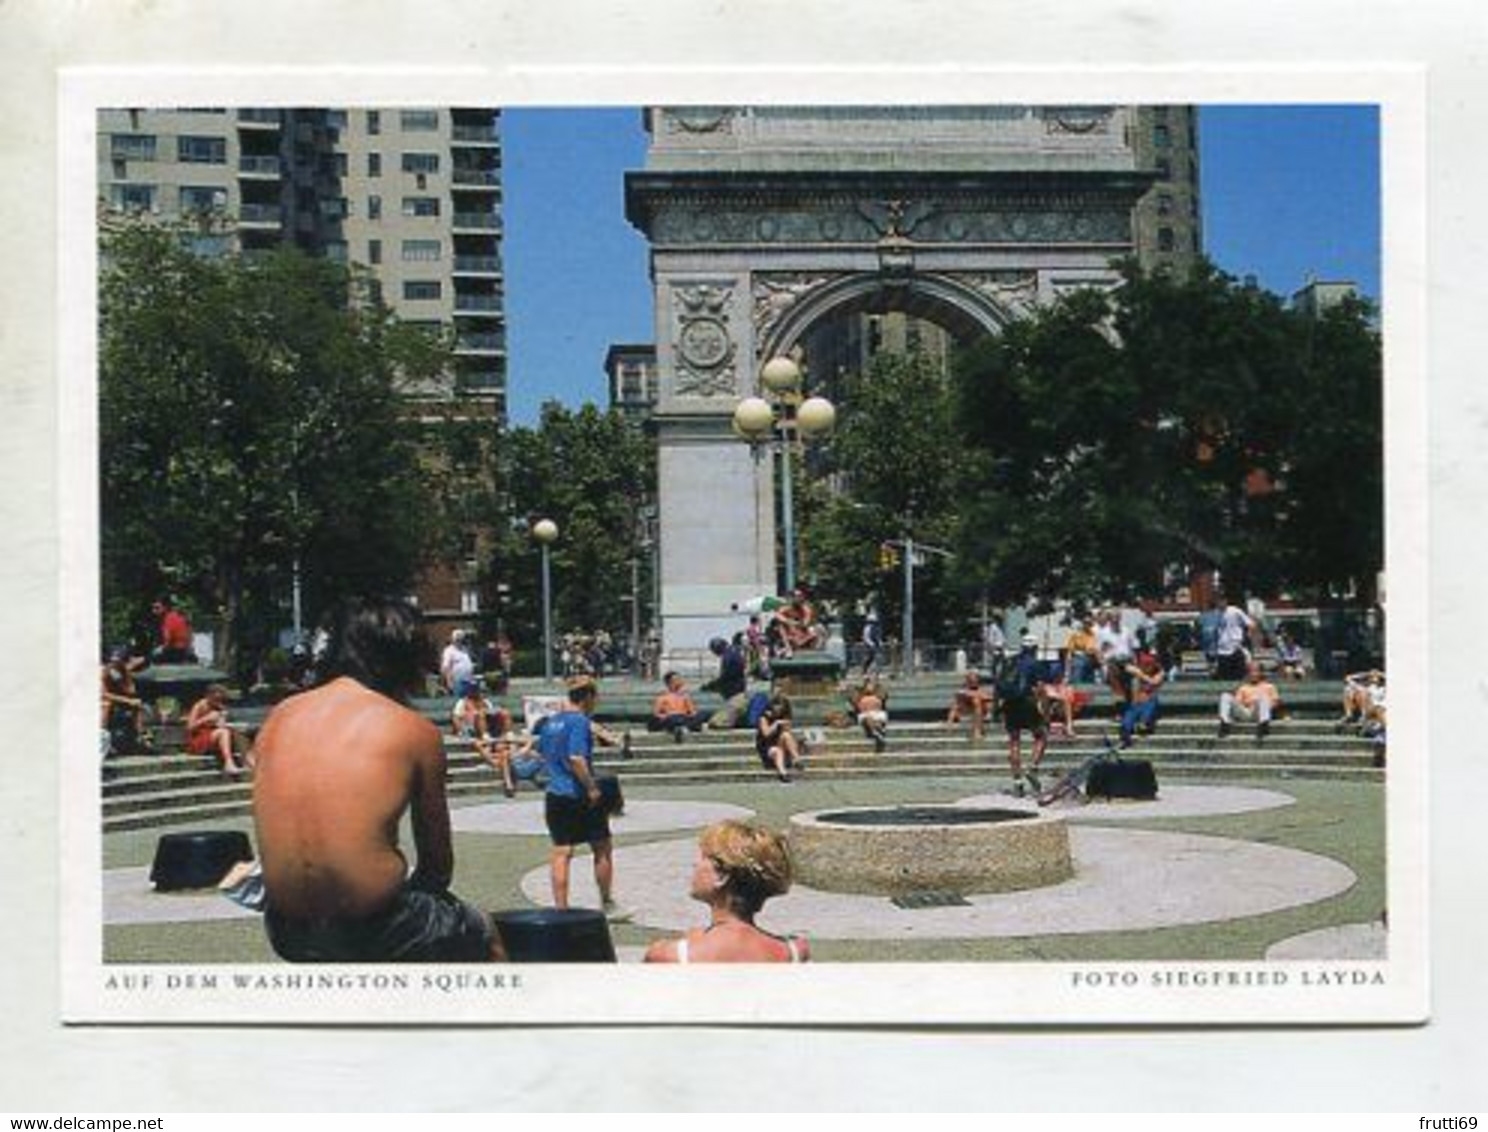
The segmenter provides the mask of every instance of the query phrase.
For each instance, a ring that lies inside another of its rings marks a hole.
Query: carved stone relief
[[[1130,214],[1115,208],[1085,210],[1077,207],[1011,208],[978,206],[974,201],[934,202],[889,200],[833,203],[761,213],[738,209],[671,206],[660,209],[651,232],[654,244],[874,244],[886,241],[926,243],[1121,243],[1130,241]]]
[[[1021,316],[1032,313],[1037,305],[1038,297],[1038,277],[1035,271],[1000,271],[980,273],[949,273],[948,277],[970,287],[993,301],[997,306],[1011,314]]]
[[[759,348],[768,340],[781,318],[809,294],[836,279],[841,278],[841,274],[772,273],[755,275],[753,279],[753,310],[754,340]]]
[[[731,395],[736,388],[737,376],[734,362],[736,347],[729,329],[732,287],[702,283],[675,289],[673,295],[676,311],[674,348],[677,395],[707,398]]]

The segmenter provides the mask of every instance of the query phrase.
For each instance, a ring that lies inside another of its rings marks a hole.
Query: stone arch
[[[789,351],[813,325],[823,320],[849,314],[895,311],[926,319],[946,328],[955,337],[964,341],[999,333],[1017,316],[1008,301],[989,293],[989,284],[978,285],[948,274],[919,274],[901,279],[874,273],[861,273],[826,282],[804,292],[798,300],[755,341],[757,362]],[[994,284],[1005,289],[1012,287],[1032,291],[1032,278],[1021,284]]]

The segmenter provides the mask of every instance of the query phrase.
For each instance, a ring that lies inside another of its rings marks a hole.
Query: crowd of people
[[[272,709],[254,739],[232,721],[227,687],[210,684],[183,717],[187,753],[210,758],[230,778],[252,772],[255,819],[267,908],[265,927],[276,954],[294,961],[380,960],[476,961],[501,955],[489,919],[450,892],[454,861],[447,800],[445,735],[409,702],[428,689],[420,618],[405,602],[345,602],[332,614],[293,694]],[[525,715],[523,728],[498,700],[509,688],[513,649],[503,634],[480,644],[473,633],[456,628],[441,649],[436,684],[451,697],[447,735],[470,742],[512,798],[524,782],[542,791],[552,905],[570,908],[574,856],[587,845],[602,912],[614,923],[630,916],[616,901],[612,820],[623,804],[594,761],[597,746],[613,745],[629,754],[629,732],[619,736],[595,720],[601,684],[581,663],[569,676],[562,702]],[[998,623],[982,639],[984,670],[968,669],[946,708],[945,722],[982,741],[991,723],[1001,723],[1015,794],[1037,793],[1051,733],[1074,737],[1100,686],[1110,692],[1121,749],[1160,726],[1163,692],[1176,672],[1149,615],[1133,624],[1111,610],[1074,618],[1062,647],[1050,649],[1030,631],[1009,640]],[[664,672],[645,725],[679,744],[703,729],[748,728],[761,769],[788,784],[798,775],[811,750],[789,696],[749,689],[772,662],[824,647],[827,635],[803,591],[767,610],[751,612],[747,628],[708,644],[718,670],[698,691],[718,701],[701,703],[679,671]],[[649,946],[651,962],[801,961],[810,955],[805,941],[771,935],[754,922],[762,906],[792,882],[788,852],[779,836],[756,824],[725,822],[703,832],[689,890],[708,910],[708,925]],[[1286,711],[1280,691],[1258,656],[1259,625],[1245,608],[1219,600],[1198,629],[1212,672],[1228,683],[1216,706],[1220,737],[1252,725],[1259,743]],[[155,603],[159,641],[148,657],[127,649],[110,649],[101,674],[101,726],[107,753],[142,753],[151,749],[150,710],[135,678],[148,664],[175,662],[190,624],[168,601]],[[878,670],[883,641],[876,612],[864,618],[862,674],[844,689],[847,719],[880,754],[891,743],[890,692]],[[1373,668],[1345,677],[1338,730],[1354,729],[1384,745],[1385,673]],[[1306,659],[1287,636],[1277,635],[1270,663],[1277,680],[1305,673]],[[397,838],[404,817],[412,828],[412,866]]]

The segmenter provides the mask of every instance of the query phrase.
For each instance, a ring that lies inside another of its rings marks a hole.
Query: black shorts
[[[1012,735],[1024,730],[1032,731],[1035,735],[1042,733],[1046,728],[1046,722],[1034,698],[1029,696],[1005,698],[1002,704],[1004,726],[1008,734]]]
[[[551,841],[556,846],[592,845],[610,839],[611,835],[607,815],[602,806],[590,805],[587,799],[547,793],[545,797],[545,819]]]
[[[265,914],[265,924],[271,946],[280,957],[292,962],[488,962],[492,930],[488,917],[448,892],[431,893],[405,886],[387,909],[365,919],[312,921],[279,916],[270,905]]]

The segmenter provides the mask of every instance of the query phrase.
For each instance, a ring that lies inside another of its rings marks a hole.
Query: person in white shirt
[[[463,630],[456,629],[452,631],[449,642],[441,654],[440,671],[440,679],[442,687],[451,694],[458,694],[458,690],[474,673],[474,660],[464,646],[465,634]]]
[[[1238,605],[1223,603],[1223,599],[1216,599],[1216,607],[1222,606],[1222,610],[1216,645],[1216,678],[1227,680],[1239,680],[1245,677],[1251,658],[1247,643],[1255,621]]]

